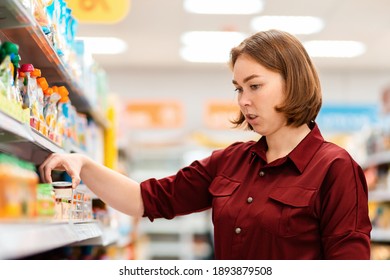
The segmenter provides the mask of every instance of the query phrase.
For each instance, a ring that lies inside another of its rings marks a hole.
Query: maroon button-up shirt
[[[144,215],[151,219],[163,217],[169,219],[177,216],[212,208],[212,218],[214,226],[215,252],[216,259],[370,259],[370,237],[371,225],[368,214],[367,188],[365,178],[361,169],[345,150],[324,140],[317,126],[315,124],[311,131],[289,155],[267,164],[266,159],[267,146],[265,136],[256,142],[235,143],[225,149],[214,151],[210,157],[194,162],[189,166],[182,169],[175,175],[160,179],[150,179],[141,183],[141,191],[145,209]]]

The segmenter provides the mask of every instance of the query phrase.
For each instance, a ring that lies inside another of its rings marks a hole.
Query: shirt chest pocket
[[[316,193],[316,189],[310,189],[294,186],[288,187],[281,187],[273,189],[270,193],[263,212],[260,217],[261,225],[273,234],[284,237],[292,237],[304,233],[318,230],[318,223],[313,214],[311,204]]]
[[[223,219],[221,220],[228,218],[228,211],[223,211],[228,209],[225,208],[231,200],[231,198],[234,193],[238,188],[240,186],[240,182],[234,181],[226,177],[221,176],[217,176],[210,185],[209,190],[213,197],[212,208],[212,217],[214,224],[218,220]]]

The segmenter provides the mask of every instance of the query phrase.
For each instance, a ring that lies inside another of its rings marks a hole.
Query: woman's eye
[[[261,87],[260,86],[259,84],[254,84],[256,85],[252,85],[249,87],[253,90],[255,90]]]
[[[242,92],[242,88],[235,88],[235,92],[240,93]]]

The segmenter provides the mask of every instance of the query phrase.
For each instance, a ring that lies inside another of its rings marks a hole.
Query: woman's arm
[[[78,154],[52,154],[40,165],[39,170],[43,181],[51,183],[52,181],[51,174],[53,170],[59,170],[66,171],[72,179],[73,188],[77,187],[81,180],[100,198],[106,203],[119,211],[132,216],[139,217],[143,216],[144,210],[139,183],[119,173],[93,161],[93,160],[84,155]]]
[[[320,226],[322,231],[321,236],[323,244],[325,259],[370,259],[370,238],[371,224],[368,213],[368,200],[367,187],[364,174],[360,167],[354,162],[350,156],[345,153],[339,153],[338,159],[336,159],[328,170],[320,196],[321,200],[318,204],[317,214],[321,217]]]

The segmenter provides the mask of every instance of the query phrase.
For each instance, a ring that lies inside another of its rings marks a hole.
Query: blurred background
[[[98,93],[86,99],[91,105],[84,113],[102,128],[90,133],[95,142],[85,149],[96,159],[138,181],[153,177],[158,178],[175,173],[178,169],[231,143],[260,138],[257,134],[232,128],[229,121],[238,111],[231,79],[232,75],[227,65],[230,49],[249,35],[261,30],[280,29],[293,33],[302,41],[315,64],[322,83],[323,107],[317,120],[325,138],[346,148],[365,169],[370,190],[370,216],[374,225],[372,259],[390,259],[390,219],[389,142],[390,31],[389,2],[384,0],[325,0],[321,1],[299,0],[207,0],[124,0],[118,1],[96,0],[65,0],[76,22],[72,35],[79,46],[76,60],[83,63],[82,69],[96,74],[92,80],[97,83]],[[46,251],[36,258],[59,258],[68,257],[154,259],[208,259],[213,257],[212,242],[212,228],[209,211],[170,220],[157,220],[152,223],[146,219],[136,220],[118,213],[103,204],[95,208],[104,209],[109,217],[102,215],[104,223],[115,229],[121,238],[103,246],[70,247],[61,247],[50,254]],[[18,29],[6,27],[4,22],[3,39],[12,39],[20,45],[27,44]],[[32,2],[5,0],[3,15],[9,13],[18,15],[16,2]],[[88,96],[91,88],[91,78],[78,80],[84,94]],[[55,67],[72,69],[71,64],[60,56]],[[26,50],[20,54],[22,60],[33,57]],[[45,40],[38,34],[34,39],[40,46]],[[50,67],[42,67],[49,77]]]

